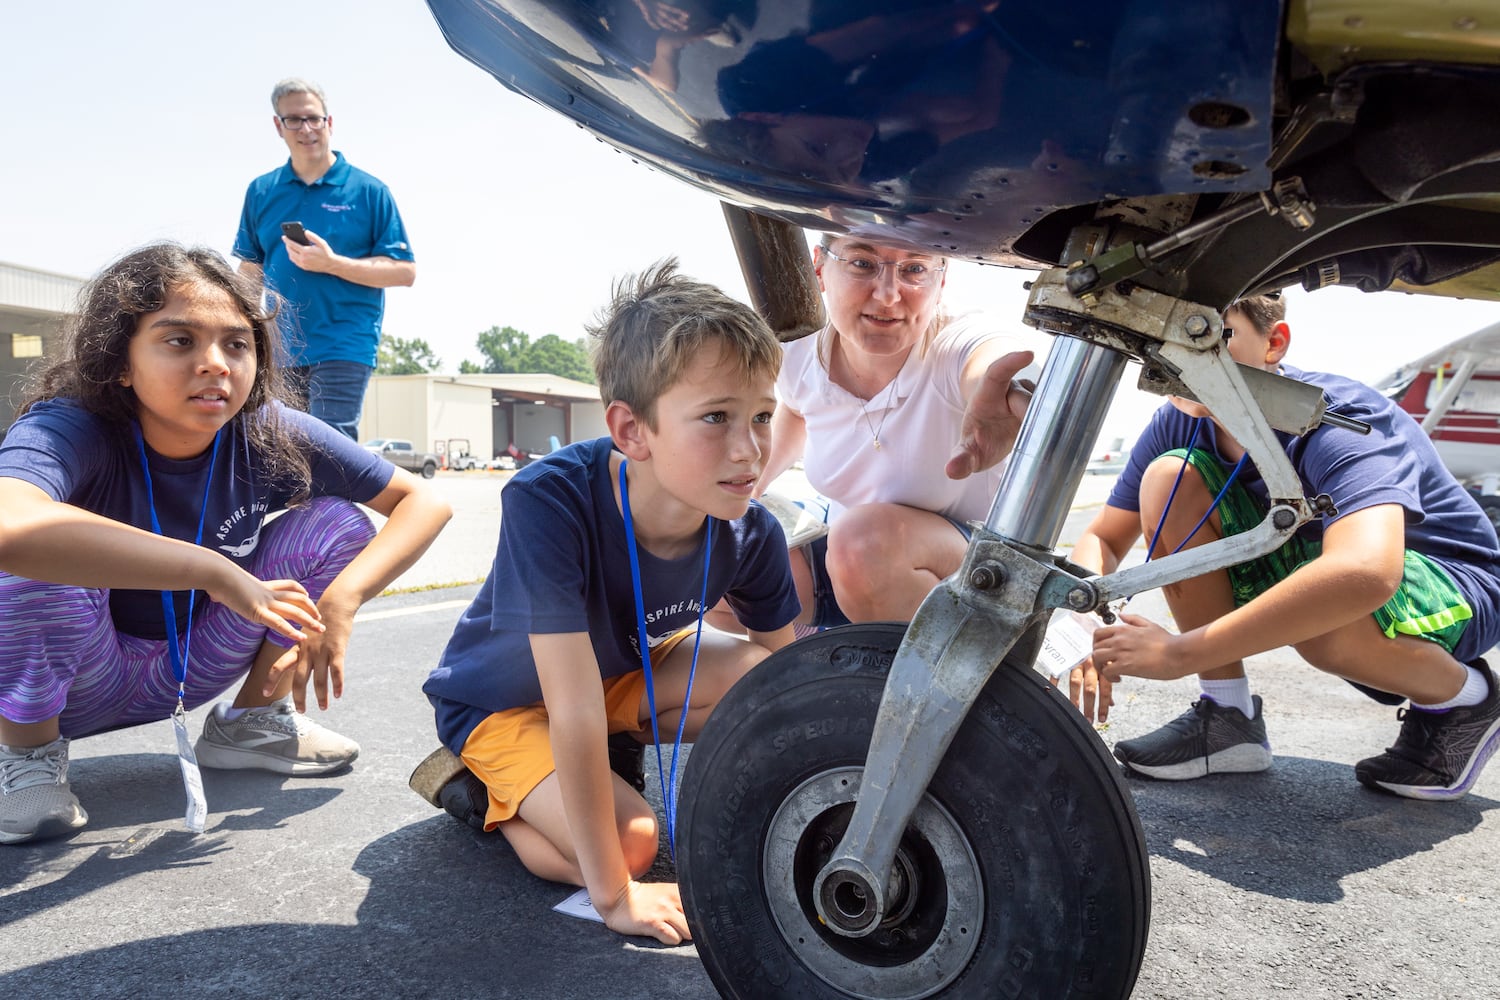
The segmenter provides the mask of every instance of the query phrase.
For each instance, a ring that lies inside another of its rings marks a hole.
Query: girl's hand
[[[1183,637],[1169,632],[1149,620],[1136,615],[1122,614],[1115,625],[1101,627],[1094,632],[1093,661],[1098,667],[1100,676],[1112,682],[1126,675],[1165,680],[1179,678],[1196,672],[1196,667],[1183,656]]]
[[[326,593],[320,606],[323,629],[319,632],[306,634],[299,643],[273,663],[269,671],[264,692],[268,696],[273,695],[285,672],[290,669],[296,669],[291,691],[297,712],[306,712],[306,684],[312,680],[318,706],[323,710],[328,710],[330,690],[335,699],[343,694],[344,658],[353,625],[353,611],[329,604]]]
[[[211,599],[226,606],[247,620],[264,626],[288,639],[301,641],[305,634],[321,633],[324,629],[319,610],[301,584],[293,580],[262,581],[226,561],[231,571],[223,586],[207,590]]]
[[[612,907],[599,908],[607,926],[618,933],[654,937],[665,945],[677,945],[691,938],[682,905],[678,886],[674,883],[642,883],[631,879]],[[597,908],[600,901],[594,900]]]

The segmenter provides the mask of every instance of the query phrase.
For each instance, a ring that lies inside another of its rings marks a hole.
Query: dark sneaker
[[[644,746],[627,733],[617,733],[609,737],[608,746],[609,759],[611,770],[622,778],[638,792],[644,794],[645,786],[644,761]]]
[[[0,746],[0,843],[10,844],[69,834],[83,827],[87,822],[87,815],[68,784],[68,740],[60,738],[40,747],[25,749]]]
[[[456,819],[477,830],[483,831],[488,804],[488,792],[481,780],[468,769],[461,759],[444,747],[439,747],[420,763],[408,779],[409,786],[425,800],[447,812]]]
[[[1433,800],[1456,799],[1469,792],[1489,759],[1500,746],[1500,694],[1494,673],[1484,660],[1479,660],[1471,664],[1483,674],[1490,688],[1486,699],[1477,705],[1438,712],[1429,712],[1407,707],[1397,712],[1402,724],[1396,743],[1383,754],[1360,761],[1355,768],[1356,778],[1367,787],[1409,798]]]
[[[481,780],[466,768],[463,772],[445,785],[439,792],[439,805],[451,816],[478,831],[483,832],[489,803],[488,790]]]
[[[1261,697],[1253,697],[1255,716],[1247,719],[1239,709],[1221,706],[1206,696],[1198,699],[1188,711],[1152,733],[1117,743],[1113,753],[1130,771],[1163,780],[1188,780],[1214,773],[1243,773],[1264,771],[1270,767],[1272,758],[1263,718]]]
[[[440,791],[453,779],[468,771],[462,760],[445,747],[440,746],[426,757],[414,770],[408,780],[409,787],[433,806],[441,808]]]

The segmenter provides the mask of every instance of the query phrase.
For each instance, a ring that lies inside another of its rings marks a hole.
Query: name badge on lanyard
[[[174,591],[164,590],[161,594],[167,650],[178,687],[178,701],[172,716],[176,748],[187,798],[185,825],[190,832],[200,833],[205,829],[207,810],[200,770],[187,732],[184,700],[192,626],[192,610],[196,592],[188,591],[188,614],[182,642],[179,647]],[[144,478],[152,529],[158,536],[163,534],[155,507],[153,485],[147,453],[140,427],[137,423],[133,428]],[[222,428],[214,437],[208,472],[200,505],[200,516],[194,543],[201,546],[209,494],[213,480],[222,432]]]

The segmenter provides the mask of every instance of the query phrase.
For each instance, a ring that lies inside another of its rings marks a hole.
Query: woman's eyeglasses
[[[886,261],[870,256],[856,254],[849,257],[842,257],[825,247],[823,253],[836,262],[837,269],[846,276],[856,281],[874,281],[880,278],[887,267],[892,267],[899,282],[910,287],[921,288],[929,287],[937,282],[946,268],[946,264],[936,264],[929,260],[912,259],[896,261]]]

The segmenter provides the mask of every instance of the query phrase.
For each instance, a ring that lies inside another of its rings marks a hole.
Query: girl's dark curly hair
[[[257,365],[255,375],[246,403],[234,417],[269,478],[290,488],[297,502],[307,499],[311,476],[305,441],[281,416],[277,401],[293,406],[289,388],[276,362],[281,344],[273,310],[262,306],[261,284],[237,273],[216,251],[200,247],[190,248],[164,241],[133,250],[104,269],[80,291],[78,310],[64,326],[61,349],[33,378],[18,417],[40,401],[56,398],[73,398],[88,410],[112,422],[127,423],[137,418],[138,401],[134,390],[120,383],[128,361],[128,343],[137,331],[140,318],[163,308],[172,291],[199,283],[226,291],[252,326]]]

